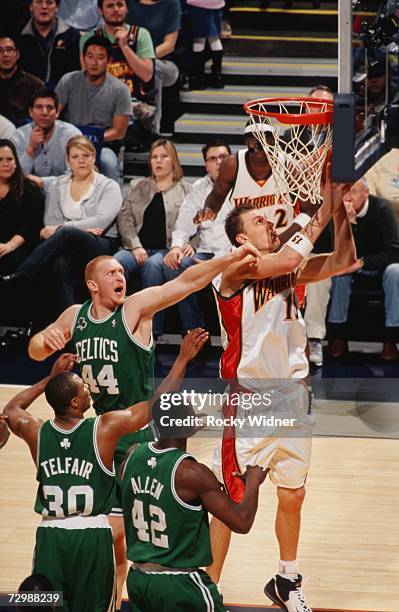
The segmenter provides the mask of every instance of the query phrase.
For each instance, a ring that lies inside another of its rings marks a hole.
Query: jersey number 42
[[[144,542],[149,542],[151,539],[152,545],[163,548],[169,548],[169,543],[168,536],[163,533],[167,528],[165,514],[162,509],[154,505],[149,505],[149,513],[151,518],[150,522],[146,521],[144,515],[144,506],[142,500],[135,499],[132,509],[132,521],[134,526],[137,531],[137,535],[138,539]]]

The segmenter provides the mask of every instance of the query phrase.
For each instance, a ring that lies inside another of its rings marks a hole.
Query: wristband
[[[301,213],[293,219],[293,223],[299,224],[298,225],[302,228],[304,228],[310,222],[312,217],[305,213]]]
[[[287,241],[286,245],[297,252],[305,258],[309,256],[309,255],[313,249],[313,245],[309,239],[303,234],[298,232],[291,237],[289,241]]]

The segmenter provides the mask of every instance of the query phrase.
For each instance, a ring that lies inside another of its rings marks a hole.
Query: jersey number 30
[[[90,393],[97,394],[101,392],[100,387],[105,387],[109,395],[119,395],[118,381],[114,374],[113,366],[109,364],[102,367],[96,379],[94,376],[93,376],[92,365],[85,364],[82,369],[81,375],[83,380],[89,387]]]
[[[161,508],[153,505],[149,505],[149,511],[151,519],[150,524],[144,519],[144,512],[143,503],[141,500],[135,499],[132,511],[132,518],[133,524],[137,532],[138,539],[144,542],[149,542],[151,539],[152,545],[163,548],[169,548],[168,536],[164,534],[158,535],[166,530],[167,527],[165,518],[165,514]],[[150,537],[149,530],[151,533],[151,538]]]

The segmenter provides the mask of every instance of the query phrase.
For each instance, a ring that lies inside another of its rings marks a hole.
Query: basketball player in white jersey
[[[311,612],[301,590],[301,577],[298,572],[297,559],[301,508],[305,493],[304,487],[310,460],[313,418],[309,411],[309,394],[304,380],[308,373],[308,362],[305,354],[306,334],[304,322],[296,304],[294,289],[296,282],[307,283],[314,282],[342,272],[356,257],[351,228],[342,200],[341,187],[332,186],[328,177],[323,196],[323,205],[305,228],[295,234],[277,253],[273,252],[280,242],[271,222],[252,204],[240,205],[229,213],[225,225],[228,236],[234,247],[250,241],[263,255],[254,269],[244,261],[229,266],[215,284],[225,350],[221,360],[221,377],[230,381],[230,393],[240,397],[238,408],[228,404],[223,407],[225,416],[235,415],[246,418],[241,431],[225,430],[220,447],[215,451],[214,472],[236,502],[243,496],[242,481],[233,473],[243,471],[246,465],[256,464],[269,469],[270,480],[277,486],[278,506],[276,520],[276,531],[280,552],[279,572],[265,586],[266,595],[287,612]],[[218,582],[229,544],[230,533],[226,526],[213,518],[211,529],[214,564],[207,570],[214,582]],[[315,241],[332,214],[334,220],[335,244],[332,254],[309,256]],[[249,414],[263,414],[279,416],[281,412],[295,418],[291,423],[294,429],[267,427],[257,431],[250,423]],[[271,399],[269,411],[254,401],[255,395],[266,391]],[[241,407],[244,394],[250,398],[250,406]]]
[[[271,168],[261,144],[254,135],[254,125],[248,120],[244,132],[246,149],[239,150],[235,155],[231,155],[224,159],[220,167],[219,175],[215,182],[212,190],[205,200],[204,207],[195,217],[195,222],[199,223],[205,220],[212,220],[216,217],[224,202],[229,202],[231,207],[235,208],[241,204],[248,203],[252,204],[262,211],[266,218],[274,223],[276,231],[280,234],[290,226],[294,217],[294,207],[290,204],[285,203],[282,198],[277,196],[275,183]],[[259,123],[256,129],[271,133],[269,138],[273,138],[273,128],[267,124]]]

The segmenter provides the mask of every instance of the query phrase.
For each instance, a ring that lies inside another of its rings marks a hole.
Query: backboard
[[[372,165],[393,146],[399,147],[399,104],[395,102],[399,89],[398,45],[399,41],[399,0],[339,0],[338,7],[338,93],[334,97],[334,116],[332,170],[333,181],[342,182],[352,182],[363,176]]]

